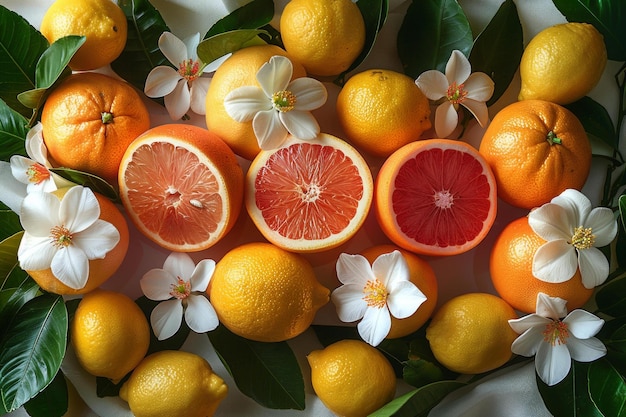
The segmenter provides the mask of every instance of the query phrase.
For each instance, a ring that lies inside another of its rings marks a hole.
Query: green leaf
[[[44,294],[29,301],[18,311],[15,319],[0,341],[0,392],[2,392],[2,402],[0,402],[0,411],[11,412],[24,404],[50,383],[58,371],[65,353],[68,327],[67,312],[62,297],[58,295]]]
[[[522,27],[515,4],[512,0],[506,0],[501,6],[485,28],[474,41],[469,58],[473,72],[482,72],[491,77],[495,84],[493,95],[487,103],[488,107],[496,102],[504,93],[510,84],[519,66],[524,48]]]
[[[605,345],[606,345],[607,349],[611,349],[626,354],[626,324],[623,324],[618,328],[607,338],[602,340]],[[622,324],[625,320],[621,320]]]
[[[624,194],[619,197],[618,201],[618,205],[620,216],[622,228],[625,232],[626,230],[626,194]]]
[[[11,155],[18,155],[27,156],[25,149],[25,141],[28,131],[28,120],[19,113],[10,108],[4,100],[0,99],[0,142],[2,145],[0,148],[0,160],[9,162]]]
[[[20,221],[18,214],[0,202],[0,240],[5,239],[22,230],[23,230]]]
[[[426,417],[431,410],[446,396],[453,391],[466,385],[465,383],[454,381],[438,381],[409,392],[395,399],[370,415],[368,417],[387,417],[391,416],[398,417]]]
[[[258,29],[270,23],[274,16],[274,0],[254,0],[234,10],[228,15],[217,21],[208,31],[204,37],[206,39],[219,34],[240,29]],[[210,61],[202,61],[208,63],[212,61]]]
[[[614,150],[618,150],[619,145],[618,138],[615,133],[615,129],[611,118],[605,107],[589,97],[586,96],[575,102],[564,106],[575,114],[584,126],[585,130],[589,135],[598,139],[609,146]]]
[[[158,11],[152,6],[148,0],[119,0],[118,4],[124,11],[127,17],[128,27],[128,33],[125,48],[118,58],[111,63],[111,68],[120,76],[137,88],[143,91],[147,76],[154,67],[162,65],[170,65],[168,61],[158,47],[158,40],[163,32],[169,31],[168,27]]]
[[[616,61],[626,61],[626,44],[623,39],[626,39],[626,25],[623,24],[626,20],[626,3],[622,0],[553,0],[554,4],[569,22],[585,22],[594,25],[599,32],[603,35],[607,49],[608,59]]]
[[[601,288],[596,292],[595,299],[599,311],[613,317],[625,317],[626,315],[626,295],[626,278],[613,280]]]
[[[4,100],[9,106],[22,115],[28,118],[32,116],[32,111],[21,104],[17,98],[18,94],[24,91],[35,88],[35,70],[39,58],[48,46],[48,41],[22,17],[3,6],[0,6],[0,68],[2,68],[2,77],[0,81],[0,99]]]
[[[601,413],[606,416],[619,417],[626,416],[626,383],[624,380],[624,376],[619,373],[605,357],[590,364],[588,377],[589,379],[589,392],[592,399]]]
[[[66,69],[71,59],[81,46],[85,43],[87,37],[83,36],[70,35],[58,39],[42,54],[36,67],[35,78],[35,83],[37,88],[49,89],[56,82]]]
[[[468,57],[473,41],[471,29],[466,16],[456,0],[413,0],[407,11],[398,33],[397,40],[398,53],[405,73],[415,79],[425,71],[434,69],[444,73],[446,64],[453,50],[458,50]]]
[[[220,359],[234,379],[237,386],[241,392],[263,406],[272,409],[290,409],[303,410],[305,406],[304,380],[298,363],[290,347],[286,342],[268,343],[251,341],[235,335],[228,330],[221,324],[216,330],[208,332],[208,336]]]
[[[57,174],[66,179],[79,185],[82,185],[88,187],[93,191],[101,194],[115,202],[119,201],[119,197],[115,188],[107,182],[99,177],[92,174],[67,168],[52,168],[50,171]]]
[[[215,35],[200,42],[197,48],[197,52],[198,56],[203,63],[210,63],[219,58],[229,53],[234,52],[246,46],[257,45],[266,43],[258,36],[262,34],[267,34],[265,30],[251,29],[239,29]]]
[[[341,326],[319,325],[313,325],[311,326],[321,344],[325,347],[331,344],[344,339],[352,339],[359,340],[361,339],[355,326]]]
[[[67,412],[68,406],[68,390],[66,381],[62,372],[58,372],[52,382],[46,388],[25,404],[25,409],[31,417],[61,417]]]
[[[403,380],[414,387],[420,387],[444,379],[444,375],[441,369],[431,362],[421,359],[416,360],[408,360],[403,371]]]

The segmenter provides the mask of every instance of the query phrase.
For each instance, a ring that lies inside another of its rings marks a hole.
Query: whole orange
[[[498,187],[498,196],[507,203],[517,207],[530,209],[546,203],[566,189],[571,188],[580,190],[586,182],[590,169],[592,155],[591,147],[583,126],[574,114],[558,104],[541,100],[525,100],[508,105],[496,114],[484,134],[479,150],[493,170]]]
[[[558,297],[567,300],[567,311],[580,307],[588,301],[593,293],[593,289],[588,289],[583,286],[579,270],[570,280],[560,283],[550,283],[542,281],[532,275],[532,264],[534,253],[545,241],[535,233],[529,225],[527,217],[521,217],[508,224],[498,237],[493,246],[490,258],[490,271],[492,282],[498,294],[514,308],[519,311],[527,313],[534,313],[536,309],[536,300],[538,292],[542,292],[552,297]]]
[[[103,178],[112,184],[116,184],[118,171],[121,159],[129,144],[138,136],[150,127],[150,119],[148,111],[139,94],[127,82],[99,73],[85,72],[71,75],[52,91],[45,103],[42,112],[43,136],[49,155],[56,165],[87,172]]]

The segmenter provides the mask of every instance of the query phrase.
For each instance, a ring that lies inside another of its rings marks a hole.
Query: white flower
[[[150,319],[153,330],[159,340],[167,339],[175,334],[180,327],[184,313],[185,320],[190,329],[198,333],[202,333],[213,330],[217,327],[219,323],[216,312],[204,294],[215,269],[215,261],[208,259],[202,260],[196,266],[188,254],[173,252],[166,259],[162,269],[152,269],[145,274],[140,281],[140,285],[144,294],[150,299],[161,302],[153,309]]]
[[[41,191],[35,191],[27,194],[22,203],[20,218],[24,233],[18,249],[18,258],[21,268],[25,270],[40,270],[50,268],[54,276],[67,286],[78,290],[86,285],[89,274],[89,260],[104,258],[106,254],[116,246],[120,238],[119,231],[110,223],[100,219],[100,206],[93,192],[88,187],[76,186],[69,189],[60,201],[54,194]]]
[[[536,252],[533,259],[532,273],[540,280],[556,283],[568,281],[580,267],[583,285],[587,288],[593,288],[603,283],[609,275],[609,262],[598,248],[610,244],[617,234],[618,226],[612,211],[604,206],[591,209],[591,201],[582,193],[573,189],[567,189],[548,203],[530,212],[528,216],[529,224],[536,234],[547,241]]]
[[[370,265],[366,258],[360,255],[351,255],[342,253],[337,261],[336,268],[338,278],[343,285],[332,292],[331,298],[336,307],[339,318],[345,322],[352,322],[362,319],[357,326],[361,338],[371,345],[376,347],[388,334],[391,327],[391,315],[399,319],[410,317],[427,298],[409,279],[408,264],[400,252],[396,250],[390,253],[382,254]]]
[[[512,344],[513,353],[528,357],[535,355],[535,365],[538,376],[549,386],[555,385],[564,379],[569,372],[571,365],[571,359],[581,362],[591,362],[605,355],[607,349],[600,340],[594,337],[600,330],[604,324],[603,320],[584,310],[578,309],[567,314],[566,305],[567,301],[557,297],[550,297],[540,292],[537,297],[536,313],[525,316],[517,319],[509,320],[511,328],[520,335]]]
[[[165,106],[172,120],[180,120],[190,108],[196,114],[205,115],[205,98],[211,79],[202,76],[203,73],[213,72],[215,68],[202,62],[198,59],[196,50],[200,41],[200,34],[196,33],[183,42],[177,36],[165,31],[160,37],[158,43],[160,49],[164,55],[177,69],[167,66],[159,66],[152,69],[146,80],[144,91],[147,96],[152,98],[163,97]]]
[[[422,92],[431,100],[446,99],[437,108],[435,114],[435,130],[438,137],[447,138],[457,126],[459,121],[458,110],[460,104],[471,112],[481,127],[485,127],[489,119],[488,110],[485,102],[491,98],[494,90],[494,83],[488,75],[481,72],[471,73],[471,65],[466,57],[459,50],[454,50],[446,66],[445,75],[436,70],[426,71],[419,76],[415,82]]]
[[[246,122],[252,120],[253,129],[261,149],[276,149],[285,141],[289,132],[295,137],[304,140],[311,140],[318,136],[320,129],[316,120],[310,112],[322,106],[327,101],[327,92],[323,84],[317,80],[307,77],[297,78],[290,82],[292,75],[293,67],[291,61],[283,56],[274,56],[257,71],[257,79],[261,87],[253,86],[244,86],[231,91],[225,98],[224,104],[227,112],[233,119],[239,122]]]
[[[27,184],[27,193],[35,190],[48,192],[56,190],[59,187],[63,187],[75,185],[49,170],[52,166],[47,158],[47,149],[44,143],[42,132],[43,126],[39,121],[34,127],[30,129],[25,140],[25,147],[28,158],[18,155],[14,155],[10,158],[11,170],[14,177],[23,184]]]

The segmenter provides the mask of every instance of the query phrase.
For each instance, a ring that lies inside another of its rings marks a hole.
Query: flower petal
[[[562,321],[567,324],[569,332],[578,339],[587,339],[596,335],[600,330],[604,324],[604,320],[587,311],[578,308],[567,315],[567,317]]]
[[[176,283],[176,276],[166,270],[156,268],[150,270],[144,274],[139,283],[143,293],[149,299],[157,301],[167,300],[172,298],[171,292],[172,288],[172,285]]]
[[[160,302],[152,311],[150,318],[152,328],[158,340],[164,340],[174,335],[180,327],[183,315],[183,309],[181,301],[177,299]]]
[[[471,74],[471,65],[469,61],[463,53],[458,50],[453,50],[449,59],[446,65],[445,71],[445,75],[448,81],[448,84],[456,83],[457,84],[462,84],[468,79]]]
[[[88,259],[101,259],[119,243],[120,239],[120,234],[117,228],[110,223],[99,219],[96,222],[83,231],[78,233],[73,234],[72,240],[72,244],[81,249],[85,254]]]
[[[536,354],[540,344],[545,343],[543,339],[542,328],[540,327],[530,327],[514,340],[511,346],[511,351],[515,354],[527,357],[531,357]]]
[[[489,100],[493,94],[495,85],[493,80],[486,74],[481,72],[477,72],[471,74],[464,83],[465,90],[467,93],[466,99],[469,99],[481,102],[485,102]]]
[[[165,57],[177,68],[180,64],[180,63],[188,59],[188,52],[187,47],[184,42],[170,32],[163,32],[158,41],[159,48]]]
[[[533,231],[543,239],[548,241],[560,239],[569,240],[573,234],[573,228],[578,226],[573,226],[575,221],[573,213],[569,212],[559,205],[548,203],[531,211],[528,215],[528,222]]]
[[[336,271],[339,281],[344,284],[354,284],[359,285],[362,289],[368,281],[374,281],[377,279],[368,260],[363,255],[353,254],[341,253],[336,264]]]
[[[50,267],[52,260],[58,249],[50,241],[49,237],[32,236],[29,232],[25,232],[22,237],[18,250],[17,256],[19,261],[20,267],[25,270],[42,270]]]
[[[296,96],[296,103],[293,109],[300,111],[309,111],[317,109],[326,103],[328,95],[326,88],[321,82],[315,79],[306,77],[294,79],[286,88]]]
[[[202,295],[192,295],[187,298],[187,307],[184,314],[186,322],[190,329],[197,333],[203,333],[214,330],[219,324],[217,313],[206,297]]]
[[[193,81],[191,85],[190,91],[191,101],[190,105],[193,112],[199,115],[206,115],[206,95],[211,82],[211,78],[205,77],[200,77]]]
[[[69,189],[63,197],[60,203],[59,210],[59,225],[64,225],[67,229],[73,233],[79,233],[95,223],[98,219],[100,215],[100,205],[93,192],[90,188],[82,186],[77,186]]]
[[[206,291],[211,278],[212,278],[215,269],[216,263],[213,259],[204,259],[199,262],[196,266],[190,278],[191,287],[191,291]]]
[[[272,109],[271,102],[260,88],[253,86],[244,86],[236,89],[227,94],[224,100],[224,106],[226,111],[230,117],[239,122],[246,122],[252,120],[256,114],[262,111],[267,111]]]
[[[43,126],[41,122],[37,122],[28,132],[25,141],[25,148],[28,156],[35,161],[49,168],[52,167],[47,158],[47,149],[43,139]]]
[[[290,60],[286,57],[278,55],[270,57],[270,60],[261,66],[256,75],[257,79],[267,98],[272,97],[274,93],[285,90],[290,83],[293,72],[293,66]]]
[[[260,111],[255,115],[252,123],[254,132],[260,148],[266,150],[276,149],[282,145],[288,136],[288,131],[281,121],[278,115],[278,112],[274,110],[268,110],[266,111]]]
[[[598,339],[594,337],[582,340],[574,338],[570,338],[567,344],[571,357],[578,362],[592,362],[606,355],[607,350],[604,344]]]
[[[0,201],[17,214],[20,215],[22,205],[24,198],[27,194],[27,189],[22,182],[17,181],[12,174],[10,162],[0,161],[0,183],[2,187],[2,191],[0,194]]]
[[[584,226],[591,229],[595,237],[594,247],[602,247],[611,243],[617,234],[618,228],[617,222],[611,209],[604,207],[598,207],[591,210],[587,218]]]
[[[545,293],[539,292],[537,296],[536,307],[536,314],[542,317],[555,320],[559,320],[567,315],[567,301],[559,297],[553,297],[549,296]]]
[[[437,100],[445,96],[446,96],[449,85],[448,80],[444,74],[436,70],[428,70],[419,75],[415,82],[418,87],[429,100]]]
[[[591,247],[593,248],[583,249],[578,251],[578,266],[581,272],[583,287],[590,289],[600,285],[608,278],[610,266],[608,261],[604,254],[599,249]]]
[[[408,263],[400,251],[396,250],[392,252],[382,254],[375,259],[371,268],[373,275],[382,282],[385,287],[389,287],[391,283],[404,281],[408,282],[410,277]]]
[[[186,281],[188,281],[192,275],[196,266],[194,262],[190,256],[186,253],[180,252],[172,252],[165,260],[163,265],[163,269],[171,274],[176,277],[179,277]]]
[[[362,319],[367,309],[367,304],[363,298],[363,286],[359,284],[345,284],[334,290],[331,294],[331,299],[336,308],[337,314],[340,320],[344,322],[352,322]]]
[[[30,184],[30,178],[28,174],[28,171],[32,165],[38,164],[37,162],[31,159],[25,157],[21,155],[13,155],[10,159],[10,165],[12,174],[14,178],[24,184]]]
[[[549,343],[545,342],[540,344],[535,359],[535,365],[537,373],[544,383],[550,386],[557,384],[565,378],[569,372],[571,365],[571,357],[568,349],[566,345],[557,344],[553,346]]]
[[[469,98],[465,98],[461,103],[461,105],[470,111],[481,127],[485,127],[489,120],[488,108],[485,102],[481,101],[474,100]]]
[[[309,112],[294,110],[287,112],[278,112],[279,119],[284,127],[295,137],[302,140],[311,140],[316,138],[320,132],[320,128],[318,123],[314,116]]]
[[[186,113],[189,109],[191,100],[189,88],[187,82],[184,78],[181,78],[172,92],[164,97],[164,103],[169,115],[172,120],[180,120]]]
[[[570,224],[574,225],[575,227],[585,223],[585,221],[591,210],[591,201],[580,191],[573,189],[567,189],[558,196],[552,199],[551,203],[556,204],[564,208],[567,212],[571,213]]]
[[[198,60],[197,52],[197,48],[200,42],[200,33],[197,32],[190,35],[186,38],[182,40],[185,46],[187,54],[185,59],[191,59],[194,61]]]
[[[507,320],[510,326],[517,334],[522,334],[528,330],[535,327],[543,329],[547,324],[551,323],[551,320],[545,317],[541,316],[537,314],[531,314],[515,319]]]
[[[538,248],[533,257],[532,270],[532,274],[537,278],[545,282],[558,283],[567,281],[573,277],[578,267],[578,262],[575,249],[564,240],[553,240],[545,243]]]
[[[50,267],[53,274],[60,281],[69,287],[75,289],[82,289],[87,283],[89,272],[89,265],[88,260],[83,251],[73,245],[70,245],[57,251],[52,260]]]
[[[23,200],[20,212],[20,221],[25,231],[34,236],[49,238],[51,229],[52,228],[61,224],[58,216],[60,204],[60,200],[52,194],[41,192],[30,192]]]
[[[443,138],[447,138],[454,130],[458,124],[458,115],[457,111],[450,101],[446,101],[438,106],[435,112],[435,130],[438,137]]]
[[[387,304],[391,315],[399,319],[407,318],[416,312],[421,304],[427,300],[426,296],[420,291],[416,285],[409,281],[396,282],[392,282],[388,289],[390,293],[387,299]]]
[[[169,94],[174,90],[178,83],[183,77],[173,68],[166,66],[157,66],[151,70],[146,79],[144,90],[145,95],[152,98],[163,97]]]
[[[373,346],[379,345],[389,333],[391,326],[391,317],[388,310],[385,308],[368,308],[366,311],[364,316],[357,326],[358,333],[364,341]]]

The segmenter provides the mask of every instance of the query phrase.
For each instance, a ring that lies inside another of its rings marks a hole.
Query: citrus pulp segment
[[[285,145],[278,149],[260,152],[252,162],[246,177],[245,205],[248,213],[259,230],[267,240],[284,249],[299,252],[317,252],[337,247],[352,237],[359,229],[367,217],[373,196],[373,180],[368,165],[358,151],[342,139],[326,134],[320,134],[314,141],[303,141],[290,137]]]
[[[204,250],[218,242],[232,227],[240,212],[243,195],[243,172],[234,153],[219,137],[200,127],[172,124],[153,128],[142,135],[129,146],[121,164],[119,177],[120,197],[131,219],[141,232],[160,246],[173,251],[188,252]]]
[[[454,255],[468,251],[480,243],[489,231],[495,219],[497,208],[496,183],[490,168],[476,149],[463,142],[444,139],[429,139],[410,143],[395,151],[382,165],[376,180],[375,195],[376,216],[382,231],[397,245],[413,252],[428,255]]]

